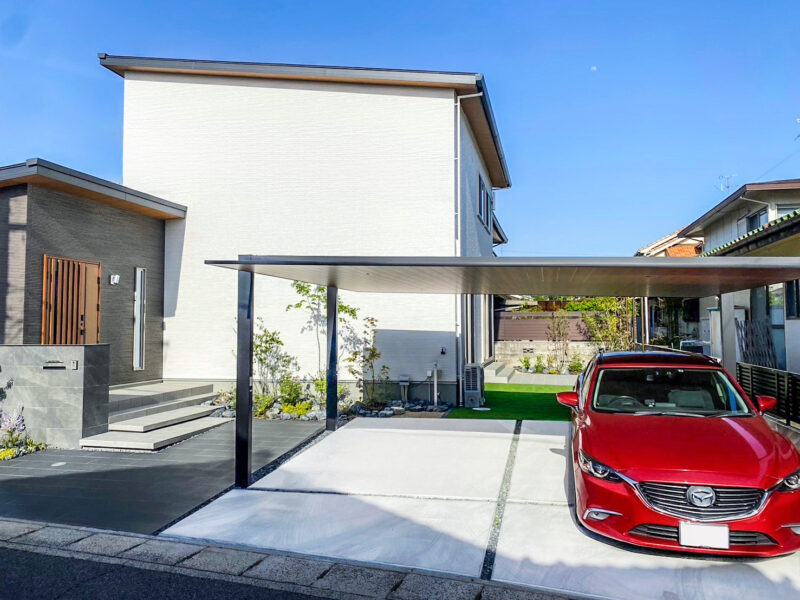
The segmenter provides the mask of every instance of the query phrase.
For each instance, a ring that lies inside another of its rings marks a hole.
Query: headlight
[[[800,469],[799,469],[783,479],[779,485],[779,489],[783,491],[791,491],[800,490]]]
[[[581,470],[593,476],[607,481],[618,482],[622,480],[620,476],[612,469],[606,465],[597,461],[581,451],[579,453],[579,463]]]

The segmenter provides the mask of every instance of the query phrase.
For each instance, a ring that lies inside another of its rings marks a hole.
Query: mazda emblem
[[[686,493],[688,502],[693,505],[700,508],[704,508],[712,506],[715,503],[716,495],[714,491],[711,487],[703,486],[690,486]]]

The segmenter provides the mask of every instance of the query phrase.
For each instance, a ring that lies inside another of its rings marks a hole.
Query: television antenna
[[[730,175],[720,175],[718,178],[720,191],[726,191],[730,190],[731,186],[731,180],[737,176],[735,173]]]

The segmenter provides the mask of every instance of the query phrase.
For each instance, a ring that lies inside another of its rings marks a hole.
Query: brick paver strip
[[[341,564],[335,564],[323,577],[315,582],[312,587],[365,596],[373,598],[384,598],[399,584],[403,577],[402,573],[393,571]]]
[[[394,600],[476,600],[484,587],[477,583],[466,582],[415,573],[411,573],[404,578],[401,584],[389,597]]]
[[[37,553],[182,574],[316,596],[341,600],[356,598],[381,598],[391,600],[561,600],[567,600],[566,596],[511,586],[507,584],[463,577],[422,573],[406,569],[345,563],[330,559],[253,551],[244,549],[184,543],[156,537],[16,520],[0,520],[0,547]]]
[[[307,586],[311,585],[333,566],[333,562],[321,560],[309,560],[295,557],[278,555],[268,555],[265,559],[244,573],[245,576],[272,581],[297,584]]]
[[[58,548],[67,546],[81,539],[88,537],[91,532],[74,528],[62,527],[54,527],[48,526],[13,539],[15,543],[35,544],[33,545],[56,547]]]
[[[5,540],[18,537],[18,536],[26,534],[41,528],[41,525],[15,521],[0,520],[0,540]]]
[[[260,553],[224,548],[217,548],[209,547],[181,562],[178,566],[233,575],[240,575],[266,556]]]
[[[122,535],[99,533],[91,535],[72,544],[67,547],[70,550],[110,556],[116,556],[136,546],[140,545],[147,540],[143,538]]]
[[[199,552],[204,547],[195,545],[163,540],[151,539],[121,554],[121,558],[127,558],[137,560],[162,564],[174,565]]]

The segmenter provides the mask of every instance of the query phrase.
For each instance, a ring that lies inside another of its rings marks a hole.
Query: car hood
[[[591,413],[579,430],[581,448],[589,455],[636,481],[662,481],[678,483],[699,483],[750,487],[769,488],[800,466],[800,453],[790,441],[770,428],[765,419],[759,416],[729,418],[656,416]]]

